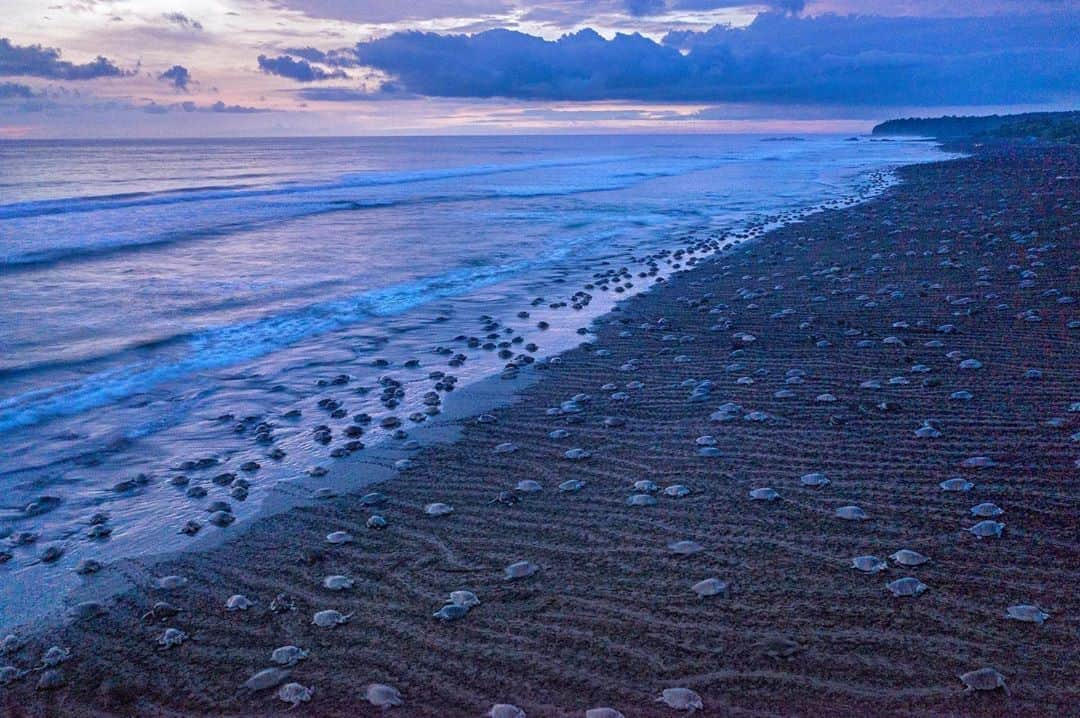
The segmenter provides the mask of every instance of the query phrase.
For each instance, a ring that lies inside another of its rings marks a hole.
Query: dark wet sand
[[[1080,304],[1058,301],[1080,295],[1080,151],[997,148],[964,160],[904,169],[905,183],[878,200],[782,229],[677,276],[666,287],[631,300],[597,327],[595,345],[570,352],[491,423],[464,422],[462,440],[416,454],[416,468],[377,488],[390,497],[383,532],[364,528],[370,512],[349,496],[264,519],[217,550],[129,569],[143,588],[122,595],[107,615],[32,637],[0,663],[29,668],[53,643],[72,649],[59,690],[35,691],[40,671],[0,689],[0,713],[7,716],[382,715],[362,697],[371,681],[396,685],[406,701],[391,716],[480,716],[495,703],[514,703],[533,716],[582,716],[589,707],[611,705],[629,717],[681,715],[653,700],[667,687],[686,686],[701,694],[707,716],[1075,716],[1080,695],[1080,498],[1080,411],[1080,324]],[[312,701],[290,712],[271,689],[252,695],[237,689],[279,646],[292,643],[312,652],[288,679],[316,689]],[[931,557],[926,565],[868,575],[849,567],[855,555],[886,557],[904,547]],[[690,486],[692,495],[637,509],[625,503],[637,479]],[[988,665],[1002,672],[1011,690],[965,695],[958,674]],[[450,590],[475,590],[483,604],[455,623],[431,618]],[[1004,508],[1002,538],[975,538],[969,508],[986,501]],[[769,415],[768,421],[709,421],[719,405],[731,401]],[[523,479],[536,479],[545,489],[509,507],[488,502]],[[1004,619],[1005,608],[1035,603],[1052,615],[1043,626]],[[896,598],[884,584],[910,574],[930,587],[918,598]],[[546,413],[580,392],[591,395],[576,423]],[[713,575],[730,583],[729,595],[698,599],[689,586]],[[139,619],[154,601],[165,599],[184,610],[164,623]],[[313,612],[331,608],[356,615],[331,630],[310,625]],[[523,559],[541,566],[532,578],[507,583],[502,568]],[[185,575],[190,585],[172,593],[153,588],[149,576]],[[183,645],[164,651],[155,642],[169,625],[191,634]],[[322,578],[348,574],[357,585],[343,594],[321,588]],[[976,484],[969,493],[943,493],[938,483],[958,475]],[[248,612],[226,613],[223,602],[237,592],[257,602]],[[666,548],[675,540],[696,540],[705,550],[680,558]],[[690,378],[714,382],[707,401],[690,402]],[[268,604],[281,591],[293,596],[298,610],[272,614]],[[846,504],[864,508],[868,521],[840,521],[833,512]],[[720,456],[699,457],[695,438],[713,434]],[[833,483],[823,488],[802,487],[799,476],[823,471]],[[455,507],[450,517],[429,518],[422,507],[439,500]],[[748,491],[763,486],[780,492],[776,502],[750,501]],[[324,537],[337,529],[354,533],[356,543],[331,546]],[[577,494],[559,494],[555,486],[570,478],[588,482]],[[916,437],[924,419],[932,419],[940,438]],[[735,332],[758,338],[733,357]],[[630,396],[621,402],[600,388],[610,381]],[[966,469],[965,459],[989,456],[994,466]],[[584,462],[562,458],[574,446],[592,453]],[[804,384],[785,383],[789,369],[805,369]],[[515,453],[492,452],[503,441],[520,445]],[[312,564],[301,557],[312,548],[326,555]],[[622,427],[604,426],[605,416],[626,419]],[[571,432],[565,440],[547,438],[558,427]],[[977,370],[959,367],[969,357],[983,363]],[[879,390],[858,387],[871,378],[884,383]],[[966,388],[972,400],[948,398]],[[710,331],[725,316],[732,327]]]

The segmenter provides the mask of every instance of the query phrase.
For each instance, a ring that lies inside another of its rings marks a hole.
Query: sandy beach
[[[1080,536],[1080,310],[1080,149],[1004,145],[975,148],[967,159],[903,168],[902,183],[871,202],[818,214],[701,261],[598,321],[584,346],[526,369],[522,388],[506,406],[454,420],[456,440],[414,452],[404,470],[376,485],[365,485],[381,462],[378,476],[392,474],[394,458],[358,454],[332,465],[326,483],[357,489],[267,517],[213,549],[114,568],[137,586],[110,600],[72,607],[77,620],[45,629],[18,632],[3,644],[0,713],[5,716],[481,716],[498,704],[515,704],[526,716],[583,716],[588,708],[611,707],[629,718],[685,714],[659,699],[665,689],[689,688],[709,716],[1067,716],[1080,701]],[[960,675],[983,668],[997,670],[1008,689],[966,691]],[[371,683],[399,690],[401,704],[384,709],[366,700]],[[434,616],[459,589],[475,593],[477,604]],[[292,645],[306,654],[290,666],[274,663],[273,650]],[[254,674],[278,666],[257,690],[243,687]],[[687,267],[688,252],[660,259]]]

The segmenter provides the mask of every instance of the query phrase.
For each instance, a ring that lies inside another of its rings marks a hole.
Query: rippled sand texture
[[[416,455],[414,469],[377,488],[389,497],[384,531],[364,527],[371,511],[349,496],[267,519],[216,552],[131,569],[144,588],[124,596],[107,614],[34,638],[0,662],[29,668],[53,644],[71,648],[60,689],[36,691],[37,672],[0,689],[0,704],[7,715],[383,715],[363,698],[368,683],[392,684],[404,698],[389,716],[478,716],[497,703],[517,704],[530,716],[581,716],[587,708],[608,704],[630,717],[678,715],[656,699],[664,688],[689,687],[702,697],[704,715],[1064,716],[1074,712],[1078,695],[1078,477],[1080,473],[1080,310],[1067,298],[1080,296],[1080,155],[1074,150],[985,150],[971,159],[904,170],[907,182],[880,200],[783,229],[675,278],[666,288],[633,300],[599,326],[594,345],[570,353],[492,423],[467,422],[462,441]],[[273,689],[245,692],[239,686],[287,643],[311,651],[287,679],[315,689],[310,701],[290,713]],[[659,495],[655,506],[628,506],[634,481],[690,487],[683,499]],[[455,589],[474,590],[482,603],[455,622],[431,618]],[[1009,689],[966,693],[958,675],[985,666],[1001,672]],[[1005,619],[1008,606],[1034,604],[1051,615],[1044,625]],[[528,478],[544,487],[510,507],[491,500]],[[916,597],[894,597],[885,584],[912,575],[929,588]],[[698,597],[690,586],[712,576],[730,584],[726,595]],[[165,622],[139,618],[159,599],[183,609]],[[504,581],[503,568],[524,559],[540,567],[532,577]],[[312,625],[313,614],[328,608],[353,617],[330,629]],[[966,529],[986,519],[1006,524],[1000,538],[978,538]],[[876,575],[851,568],[853,557],[885,558],[890,567]],[[179,628],[191,638],[168,650],[156,645],[167,626]],[[887,557],[906,547],[931,559],[907,568]],[[152,576],[188,577],[188,585],[172,592],[153,588]],[[324,577],[349,575],[356,585],[339,593],[322,587]],[[240,592],[255,602],[247,611],[227,612],[225,599]],[[991,520],[970,515],[970,508],[989,501],[1004,510]],[[969,492],[944,492],[938,485],[955,476],[975,484]],[[673,541],[697,541],[701,551],[679,556],[667,547]],[[268,605],[284,591],[297,609],[274,614]],[[842,520],[835,512],[846,505],[863,509],[866,520]],[[750,490],[769,487],[779,495],[775,501],[751,501]],[[827,486],[803,486],[801,475],[825,473]],[[434,501],[455,509],[435,519],[423,512]],[[340,529],[356,541],[332,545],[324,537]],[[573,494],[555,488],[571,478],[586,484]],[[581,461],[563,458],[574,447],[592,454]],[[548,412],[581,393],[590,395],[558,412]]]

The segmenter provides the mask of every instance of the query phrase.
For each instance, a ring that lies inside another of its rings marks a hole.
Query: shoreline
[[[0,709],[13,715],[200,715],[288,715],[272,689],[251,695],[237,689],[279,646],[292,643],[312,652],[289,677],[316,691],[303,710],[313,715],[379,715],[361,696],[367,682],[395,684],[406,700],[394,715],[480,715],[494,703],[517,703],[530,715],[577,715],[593,705],[613,705],[628,716],[676,714],[653,700],[664,687],[687,686],[702,695],[705,715],[826,715],[853,711],[873,699],[879,715],[1052,715],[1074,703],[1077,650],[1068,648],[1079,607],[1067,584],[1078,569],[1075,552],[1076,414],[1067,410],[1080,396],[1076,303],[1056,302],[1078,292],[1076,207],[1055,176],[1076,176],[1077,150],[999,147],[962,159],[900,169],[906,181],[867,203],[816,214],[728,250],[630,299],[595,324],[594,344],[574,349],[495,411],[491,424],[457,420],[482,407],[439,418],[453,440],[414,452],[415,467],[380,488],[388,497],[385,531],[364,528],[369,513],[352,494],[271,514],[215,549],[125,566],[132,585],[101,615],[32,636],[0,661],[29,668],[50,644],[74,648],[57,690],[37,691],[38,672],[0,688]],[[851,557],[872,553],[883,558],[904,546],[932,557],[927,565],[865,577],[849,567]],[[1003,505],[1004,537],[980,540],[967,533],[969,507],[981,501]],[[1014,693],[964,696],[957,673],[995,664]],[[430,617],[451,589],[475,590],[482,603],[461,620],[443,624]],[[626,506],[635,480],[690,486],[686,498],[658,497],[656,506]],[[1011,603],[1037,603],[1052,616],[1042,627],[1002,619]],[[894,599],[883,584],[909,574],[931,586],[923,596]],[[491,501],[523,479],[539,480],[545,489],[508,507]],[[310,625],[313,612],[330,608],[354,614],[349,622],[327,630]],[[183,612],[163,623],[139,618],[157,600],[173,601]],[[726,594],[699,599],[688,587],[710,576],[729,583]],[[502,580],[505,565],[529,559],[541,570],[523,581]],[[977,484],[966,494],[943,493],[937,484],[959,474]],[[168,626],[184,630],[190,640],[167,650],[154,644]],[[850,503],[866,509],[868,521],[838,521],[834,510]],[[330,592],[319,583],[333,573],[355,579],[349,591]],[[223,601],[238,592],[255,601],[246,612],[226,612]],[[1051,217],[1023,217],[1033,192],[1044,199]],[[696,541],[703,551],[679,557],[665,547],[678,539]],[[455,513],[435,519],[422,512],[427,502],[448,502]],[[155,588],[152,577],[188,577],[178,592]],[[373,449],[349,461],[349,476],[365,474]],[[298,609],[275,614],[268,605],[285,591]],[[776,488],[779,501],[750,501],[748,490]],[[826,473],[829,486],[801,487],[799,476]],[[346,529],[356,541],[332,546],[323,537]],[[558,493],[555,485],[574,478],[586,483],[574,493]],[[562,458],[573,447],[591,453],[582,462]],[[991,457],[992,467],[964,466],[975,456]],[[939,435],[913,436],[925,419]],[[1013,318],[1033,306],[1042,322]],[[1014,278],[1013,263],[1037,276]],[[971,400],[948,398],[957,391],[973,391]]]
[[[80,543],[66,526],[54,542],[65,550],[62,558],[47,567],[40,562],[22,563],[18,568],[22,575],[6,582],[0,589],[0,636],[17,629],[39,628],[64,619],[64,605],[84,600],[105,601],[134,583],[123,574],[132,571],[131,562],[153,563],[192,551],[206,551],[234,538],[252,522],[297,505],[311,504],[314,488],[340,489],[340,476],[354,460],[374,467],[380,476],[364,480],[369,483],[387,478],[386,466],[377,466],[387,451],[401,459],[409,454],[396,452],[393,447],[402,442],[377,429],[365,434],[366,448],[345,458],[324,455],[329,452],[315,448],[311,456],[296,453],[290,443],[301,437],[302,419],[274,420],[274,410],[248,414],[281,425],[292,460],[264,460],[264,446],[229,445],[230,436],[218,437],[223,443],[215,445],[213,436],[207,438],[206,455],[231,458],[234,470],[246,457],[263,463],[244,497],[231,505],[231,514],[236,521],[226,528],[205,527],[192,537],[176,534],[186,517],[202,518],[199,503],[209,504],[215,496],[193,501],[180,495],[185,486],[206,486],[210,475],[221,469],[189,472],[174,466],[139,465],[150,476],[180,471],[190,483],[171,490],[181,501],[174,505],[176,510],[194,509],[174,525],[163,522],[130,530],[126,515],[108,526],[123,529],[110,535],[107,542]],[[540,332],[519,329],[521,334],[544,344],[543,355],[530,354],[542,362],[578,346],[596,318],[608,315],[612,308],[639,294],[653,289],[661,279],[689,268],[696,261],[704,261],[731,246],[747,242],[787,224],[797,223],[822,212],[872,200],[898,181],[895,166],[871,170],[850,183],[847,194],[734,219],[722,228],[702,228],[672,236],[668,247],[624,258],[631,272],[659,266],[659,275],[636,282],[640,287],[616,287],[616,292],[593,290],[585,307],[574,306],[574,313],[544,312],[542,308],[531,311],[532,317],[550,320],[551,326]],[[469,401],[461,395],[498,374],[500,361],[488,362],[487,373],[476,379],[476,367],[496,358],[479,353],[464,367],[451,371],[462,383],[456,391],[444,395],[451,402]],[[286,409],[303,409],[309,416],[316,413],[315,397],[329,396],[352,405],[352,396],[346,393],[328,394],[322,389],[304,404],[301,400],[276,409],[278,414],[287,416]],[[87,583],[74,573],[80,558],[103,562],[104,568]],[[313,481],[295,461],[298,454],[332,472]],[[398,407],[400,417],[425,407],[417,402],[415,393],[425,381],[404,379],[412,395],[412,404]],[[419,424],[408,422],[411,439],[423,439],[431,423],[442,424],[448,420],[437,415]],[[40,602],[34,583],[50,594],[63,596],[64,601]],[[671,261],[671,255],[685,252],[694,257],[684,265]],[[605,270],[620,263],[604,259],[592,269]],[[376,406],[359,407],[374,413],[385,408],[369,401]],[[169,515],[159,502],[157,512],[163,520]],[[232,407],[220,407],[222,411],[246,415]],[[472,351],[455,341],[450,344],[466,352]],[[282,448],[282,437],[275,437],[274,448]],[[147,506],[162,498],[148,496]],[[79,517],[77,525],[81,528],[87,519]],[[150,484],[173,479],[159,477]],[[199,457],[198,450],[185,456]],[[350,367],[342,364],[339,368],[350,372]],[[4,568],[16,568],[14,560]],[[140,548],[152,544],[153,550]],[[417,367],[413,372],[427,373]]]

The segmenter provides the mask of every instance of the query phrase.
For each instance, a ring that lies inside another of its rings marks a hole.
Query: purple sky
[[[777,0],[752,4],[731,0],[409,0],[77,0],[48,4],[33,0],[6,0],[0,38],[0,137],[232,136],[245,135],[548,132],[860,131],[881,119],[904,115],[1076,108],[1080,93],[1080,6],[1070,0]]]

